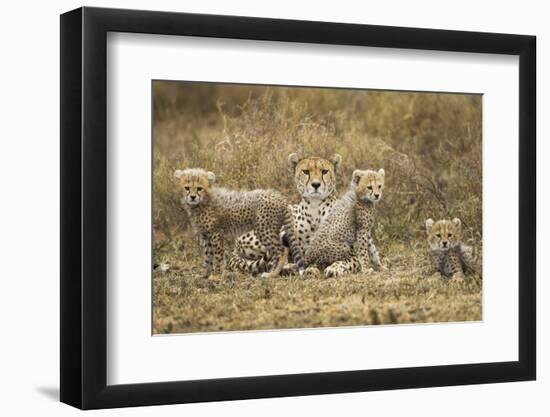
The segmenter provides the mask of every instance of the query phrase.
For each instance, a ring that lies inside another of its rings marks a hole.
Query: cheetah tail
[[[301,248],[297,241],[294,225],[294,217],[290,206],[288,206],[285,215],[284,223],[283,228],[283,232],[281,235],[281,241],[284,246],[287,246],[292,257],[293,262],[297,265],[300,276],[304,274],[305,268],[305,262],[303,253]]]
[[[241,258],[237,253],[233,253],[228,262],[228,266],[231,271],[238,271],[246,273],[249,273],[254,276],[259,274],[268,270],[268,262],[263,257],[256,260],[249,260]]]

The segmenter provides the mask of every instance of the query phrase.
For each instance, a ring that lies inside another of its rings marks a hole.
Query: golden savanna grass
[[[482,314],[482,277],[476,274],[461,284],[430,277],[424,222],[428,218],[462,218],[463,238],[480,257],[482,248],[482,108],[480,95],[442,94],[186,83],[155,81],[153,85],[154,149],[153,209],[154,227],[154,263],[161,266],[153,272],[153,332],[158,333],[362,325],[371,324],[481,320]],[[367,275],[362,274],[337,279],[285,277],[268,281],[232,272],[219,282],[200,278],[201,250],[174,188],[173,173],[176,168],[201,167],[216,172],[219,185],[240,189],[273,188],[285,194],[291,202],[299,202],[287,158],[292,151],[307,156],[329,156],[336,152],[343,156],[339,177],[339,193],[346,191],[353,169],[386,168],[386,188],[383,200],[378,206],[374,240],[389,271]]]

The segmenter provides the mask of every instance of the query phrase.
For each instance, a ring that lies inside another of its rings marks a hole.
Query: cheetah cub
[[[381,200],[384,186],[385,174],[384,169],[378,171],[366,170],[354,170],[349,191],[336,202],[329,214],[325,217],[305,254],[305,259],[309,270],[317,268],[324,268],[324,275],[328,277],[355,273],[369,270],[369,260],[372,267],[378,271],[382,267],[377,250],[371,236],[371,231],[374,224],[376,203]]]
[[[203,247],[205,276],[224,273],[226,268],[226,255],[236,236],[252,229],[256,231],[257,239],[266,249],[271,259],[275,260],[271,271],[262,273],[262,277],[268,278],[278,275],[287,257],[287,249],[280,241],[279,236],[282,226],[289,236],[290,248],[296,253],[301,254],[298,248],[293,247],[295,240],[292,226],[287,229],[288,222],[292,225],[292,213],[284,197],[276,191],[270,190],[237,191],[214,186],[215,174],[199,168],[183,170],[176,170],[174,174],[178,185],[178,191],[181,195],[181,201],[193,225],[196,229]],[[298,259],[298,263],[303,264],[303,260]]]
[[[455,217],[452,221],[448,220],[439,220],[435,223],[433,219],[428,219],[425,223],[430,249],[430,256],[432,268],[434,273],[438,273],[445,277],[460,280],[464,279],[465,274],[475,271],[472,247],[463,244],[461,240],[461,220]]]

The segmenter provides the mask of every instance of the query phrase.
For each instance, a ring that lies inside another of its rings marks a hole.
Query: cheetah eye
[[[377,187],[380,189],[383,187],[380,185]]]
[[[448,235],[449,239],[450,238],[453,236],[450,232]]]
[[[201,187],[197,187],[197,191],[199,192],[203,190],[203,188]]]
[[[309,170],[302,170],[302,171],[305,175],[309,175],[310,171],[309,173]]]
[[[436,234],[437,238],[441,238],[441,234],[437,233],[439,234]]]
[[[372,186],[368,186],[367,188],[372,191],[373,189],[373,187]]]
[[[187,191],[188,191],[191,189],[187,186],[186,186],[183,188]]]
[[[326,175],[329,171],[326,169],[322,169],[322,175]]]

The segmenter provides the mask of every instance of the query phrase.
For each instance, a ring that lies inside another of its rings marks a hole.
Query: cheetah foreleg
[[[465,278],[463,268],[462,270],[462,265],[460,253],[453,252],[448,253],[448,259],[451,275],[451,279],[456,281],[460,281]]]
[[[368,240],[367,241],[367,245],[369,258],[374,269],[378,271],[378,270],[382,269],[382,265],[380,261],[379,255],[376,247],[374,244],[373,239],[369,236]]]
[[[441,255],[432,251],[431,253],[430,251],[430,256],[431,270],[429,275],[442,277],[441,276],[444,270],[442,266]]]
[[[213,251],[211,242],[209,238],[205,236],[201,236],[200,239],[203,251],[203,277],[208,277],[212,273],[213,269]]]
[[[225,248],[223,236],[219,233],[212,233],[210,239],[212,251],[212,258],[213,260],[211,274],[219,274],[225,272]]]
[[[369,230],[364,230],[358,233],[356,244],[354,245],[354,249],[361,265],[362,270],[366,272],[370,269],[368,264],[367,257],[374,270],[378,270],[383,269],[376,246],[375,246]]]

